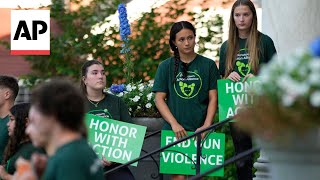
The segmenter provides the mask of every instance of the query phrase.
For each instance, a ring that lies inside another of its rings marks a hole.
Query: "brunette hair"
[[[17,104],[13,106],[10,110],[10,112],[13,116],[15,119],[15,127],[12,136],[10,136],[9,140],[4,152],[2,164],[4,164],[9,160],[11,156],[15,154],[21,145],[22,143],[30,141],[30,139],[26,133],[25,132],[27,124],[27,120],[30,107],[30,103],[20,103],[22,104]],[[8,120],[11,121],[11,120],[12,119]]]
[[[60,125],[67,129],[71,130],[75,132],[80,132],[82,133],[84,121],[85,107],[85,103],[83,95],[80,92],[71,82],[64,80],[60,80],[56,79],[44,83],[39,86],[32,91],[31,105],[35,107],[43,114],[49,116],[54,116]]]
[[[249,58],[249,64],[255,74],[257,74],[258,70],[259,62],[259,54],[260,48],[259,50],[260,35],[259,31],[257,29],[257,15],[256,10],[253,3],[249,0],[238,0],[233,4],[232,9],[230,14],[229,27],[229,34],[227,44],[226,58],[226,62],[225,77],[226,77],[233,71],[233,67],[235,62],[237,53],[239,49],[239,32],[234,20],[234,14],[235,8],[241,5],[244,6],[248,6],[251,11],[253,15],[252,22],[250,29],[249,35],[247,39],[246,46],[248,49],[250,57]]]
[[[93,65],[95,64],[103,66],[103,65],[100,61],[96,60],[89,60],[91,61],[87,61],[82,65],[81,70],[81,75],[80,80],[81,80],[80,84],[80,88],[81,92],[85,95],[87,95],[87,93],[86,86],[83,80],[83,77],[87,77],[86,76],[88,72],[88,68]]]
[[[18,94],[19,90],[18,82],[16,78],[9,76],[4,75],[0,75],[0,88],[6,88],[11,89],[9,90],[13,93],[12,94],[10,97],[10,98],[13,102],[16,98]]]
[[[177,47],[174,43],[174,42],[176,38],[176,34],[180,32],[183,29],[188,29],[192,31],[195,37],[196,35],[196,31],[194,27],[190,22],[186,21],[181,21],[173,24],[170,31],[170,35],[169,44],[171,49],[174,53],[174,78],[173,82],[175,82],[178,71],[179,66],[180,58],[179,52]],[[186,63],[182,63],[183,69],[183,77],[186,77],[187,75],[187,70],[188,66]]]

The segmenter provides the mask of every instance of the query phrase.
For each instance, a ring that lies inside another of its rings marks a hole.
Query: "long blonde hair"
[[[250,29],[249,35],[247,39],[246,45],[245,45],[248,49],[250,57],[249,58],[249,64],[255,74],[257,74],[258,70],[259,62],[259,49],[260,37],[259,32],[257,29],[257,17],[256,10],[253,3],[249,0],[238,0],[233,4],[230,16],[229,25],[229,34],[227,44],[226,58],[226,62],[225,77],[226,77],[233,71],[234,65],[236,58],[237,53],[239,49],[239,33],[237,28],[233,17],[235,8],[241,5],[243,5],[248,6],[251,11],[253,15],[252,22]]]

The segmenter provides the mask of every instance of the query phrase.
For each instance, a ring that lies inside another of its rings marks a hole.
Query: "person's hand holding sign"
[[[102,162],[103,166],[111,166],[112,164],[112,162],[107,160],[103,155]]]
[[[231,73],[230,74],[227,78],[234,82],[236,82],[240,81],[241,77],[240,76],[237,72],[234,71]]]
[[[179,139],[183,137],[188,136],[188,135],[184,128],[177,122],[171,124],[172,129],[174,132],[177,139]]]
[[[243,79],[242,82],[244,82],[248,79],[246,78],[250,78],[254,77],[254,75],[250,73],[251,74],[247,74]]]
[[[204,124],[204,125],[198,128],[197,129],[195,132],[196,134],[199,130],[200,131],[209,127],[211,125],[208,125]],[[204,139],[207,133],[208,132],[205,132],[201,133],[201,139]],[[194,139],[196,140],[196,138],[197,140],[196,135]]]

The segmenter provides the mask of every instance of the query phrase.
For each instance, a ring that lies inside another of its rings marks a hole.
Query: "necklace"
[[[96,102],[91,100],[88,98],[87,98],[90,103],[96,107],[98,107],[98,105],[104,98],[104,94],[101,99],[101,100]]]
[[[90,103],[96,107],[98,107],[98,104],[101,102],[99,101],[95,103],[89,99],[88,99]]]

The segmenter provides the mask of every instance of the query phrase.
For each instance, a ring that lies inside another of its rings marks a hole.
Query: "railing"
[[[151,173],[150,177],[153,179],[156,179],[163,180],[163,174],[160,174],[159,169],[160,168],[159,163],[153,156],[154,155],[150,155],[151,160],[153,161],[155,165],[157,170],[157,175],[156,173],[152,173],[152,170]],[[144,138],[144,140],[145,140],[154,136],[161,133],[161,130],[158,130],[156,131],[146,135]],[[141,151],[145,153],[146,154],[150,153],[149,152],[143,149]]]
[[[190,180],[193,180],[200,179],[205,176],[216,171],[225,166],[240,160],[260,150],[260,148],[259,147],[255,147],[251,149],[250,149],[239,154],[227,160],[221,165],[215,167],[201,174],[198,174],[190,178]]]
[[[193,179],[198,179],[215,171],[227,165],[242,159],[243,158],[254,153],[255,152],[259,150],[260,149],[256,147],[241,153],[227,160],[221,165],[217,166],[214,168],[202,174],[200,174],[200,168],[201,146],[201,134],[207,131],[211,131],[212,132],[216,129],[222,126],[231,121],[235,117],[229,117],[229,118],[214,124],[206,128],[195,133],[182,138],[174,142],[155,150],[130,161],[126,163],[120,165],[104,173],[106,174],[114,172],[118,170],[131,164],[146,158],[167,149],[182,142],[195,137],[197,138],[197,157],[195,165],[196,173],[197,174],[191,178]],[[160,133],[162,131],[160,130],[147,135],[145,138],[146,139]]]

